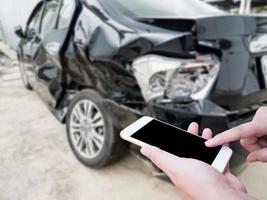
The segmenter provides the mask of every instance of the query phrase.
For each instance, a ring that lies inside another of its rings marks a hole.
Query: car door
[[[23,65],[28,78],[30,82],[34,81],[32,80],[34,76],[33,71],[33,66],[32,62],[33,58],[33,48],[32,48],[37,36],[39,33],[40,25],[40,21],[43,9],[43,2],[40,2],[35,8],[30,16],[26,25],[25,34],[25,36],[22,41],[21,46],[21,58],[20,63],[21,61]]]
[[[63,72],[63,68],[62,63],[64,51],[64,46],[69,34],[70,27],[75,12],[76,6],[76,0],[51,0],[46,2],[43,16],[41,20],[40,43],[36,43],[37,46],[34,61],[34,70],[37,83],[37,91],[42,98],[51,108],[55,107],[58,100],[62,95],[64,89],[62,84]]]

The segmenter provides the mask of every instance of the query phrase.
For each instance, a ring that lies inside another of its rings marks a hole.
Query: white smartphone
[[[197,159],[209,164],[221,172],[225,172],[224,171],[231,157],[233,152],[229,147],[223,146],[213,148],[209,148],[205,146],[205,139],[201,137],[196,136],[176,127],[150,117],[143,117],[138,120],[123,130],[120,134],[121,138],[132,143],[142,147],[148,144],[159,148],[170,153],[179,157]]]

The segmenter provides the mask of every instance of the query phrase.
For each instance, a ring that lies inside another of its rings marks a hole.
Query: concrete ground
[[[151,170],[135,157],[129,154],[125,159],[111,166],[101,170],[94,170],[85,167],[75,159],[68,145],[64,126],[59,123],[48,110],[44,104],[34,92],[27,91],[22,85],[19,76],[17,68],[7,68],[0,67],[0,145],[0,200],[7,200],[90,200],[125,200],[137,199],[156,200],[173,200],[186,199],[172,185],[152,176]],[[252,164],[239,176],[247,187],[250,194],[260,199],[267,199],[267,192],[266,188],[267,180],[267,164]]]

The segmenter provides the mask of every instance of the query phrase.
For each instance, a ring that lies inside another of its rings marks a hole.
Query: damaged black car
[[[25,30],[19,25],[14,32],[21,38],[17,51],[23,83],[29,89],[34,89],[59,121],[66,124],[69,144],[76,157],[87,166],[97,168],[105,166],[117,160],[127,152],[128,145],[121,140],[118,133],[128,125],[144,115],[148,115],[185,129],[193,121],[198,122],[202,128],[208,127],[217,133],[250,120],[258,108],[266,103],[267,99],[266,85],[267,81],[267,51],[266,46],[267,18],[253,15],[231,15],[198,0],[168,0],[162,1],[142,0],[43,0],[38,3],[29,18]],[[237,144],[232,144],[236,154],[232,164],[239,167],[244,161],[246,154]]]

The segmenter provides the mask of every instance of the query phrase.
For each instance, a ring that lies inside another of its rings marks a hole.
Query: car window
[[[33,37],[34,37],[34,35],[39,31],[39,27],[40,23],[39,25],[41,15],[42,11],[41,13],[43,7],[41,5],[35,12],[28,23],[28,26],[26,30],[26,35],[28,39],[29,37],[29,39]]]
[[[180,18],[197,17],[216,15],[220,15],[224,14],[224,12],[216,8],[201,1],[197,0],[169,0],[157,1],[155,4],[155,0],[100,0],[106,8],[110,7],[117,12],[121,13],[127,16],[135,18],[161,18],[178,17]],[[91,0],[87,0],[88,3]]]
[[[75,1],[73,0],[63,0],[62,6],[60,10],[58,22],[58,29],[63,29],[68,28],[71,22],[75,9]]]
[[[55,25],[57,16],[57,12],[60,4],[59,0],[54,0],[47,2],[44,9],[41,25],[41,34],[44,35],[53,29]]]

